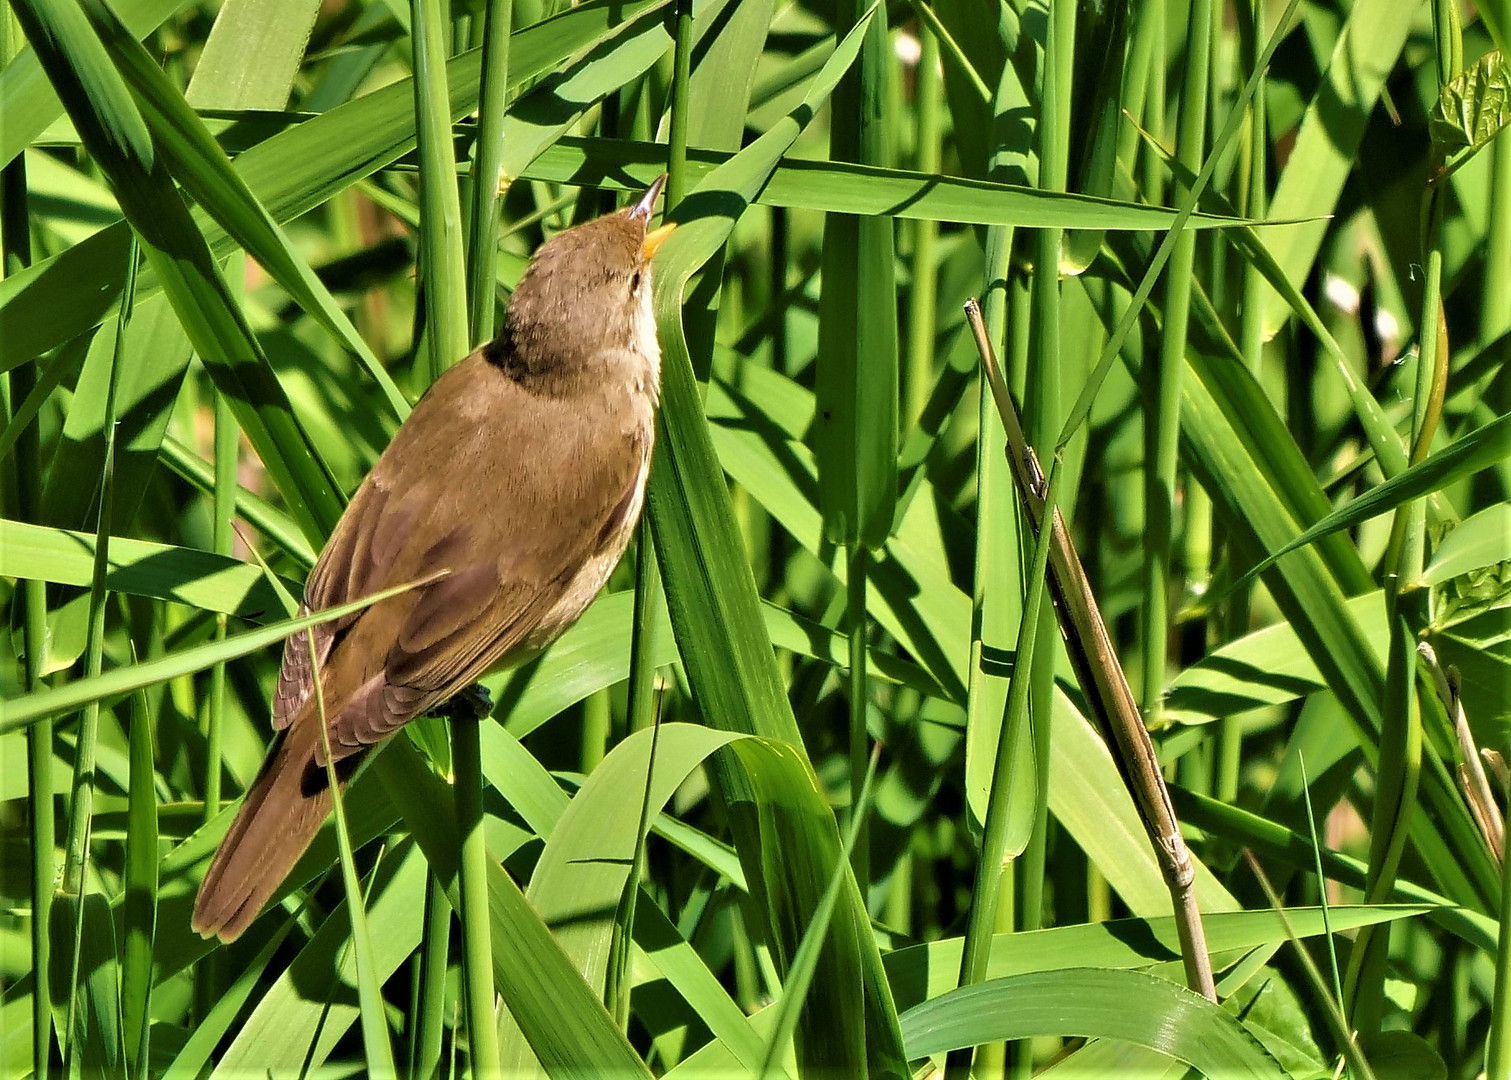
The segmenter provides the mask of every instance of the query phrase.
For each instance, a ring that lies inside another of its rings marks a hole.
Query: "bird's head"
[[[627,208],[558,233],[537,251],[512,296],[497,344],[506,352],[497,359],[519,378],[542,378],[550,382],[592,375],[605,361],[617,363],[626,349],[641,353],[656,349],[654,319],[651,309],[651,258],[676,226],[668,224],[651,230],[649,223],[665,180],[664,175],[638,200]],[[645,358],[654,364],[659,355]]]

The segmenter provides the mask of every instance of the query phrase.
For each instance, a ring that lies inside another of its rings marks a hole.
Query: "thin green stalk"
[[[1511,856],[1502,860],[1501,899],[1494,973],[1494,988],[1485,1060],[1485,1076],[1490,1077],[1511,1075]]]
[[[897,416],[900,390],[893,220],[885,217],[830,214],[825,217],[819,323],[819,356],[814,383],[819,414],[816,435],[820,504],[827,538],[844,549],[850,569],[846,583],[847,631],[853,646],[848,680],[850,815],[856,812],[868,758],[866,654],[863,646],[867,636],[866,599],[870,553],[890,536],[896,505]],[[867,26],[859,58],[833,90],[829,151],[833,159],[878,166],[891,164],[887,103],[890,68],[894,61],[883,6]],[[862,827],[851,860],[863,906],[869,894],[869,830]],[[858,24],[872,6],[864,0],[837,0],[833,10],[835,30],[842,35]]]
[[[1247,171],[1241,212],[1252,218],[1262,218],[1267,208],[1267,110],[1262,71],[1258,71],[1259,85],[1249,102],[1249,124],[1244,152]],[[1242,268],[1239,345],[1246,365],[1257,378],[1261,373],[1264,347],[1263,326],[1264,279],[1259,269],[1247,259]],[[1224,717],[1219,727],[1215,792],[1217,799],[1231,804],[1237,798],[1242,757],[1243,724],[1237,717]],[[1253,584],[1246,582],[1234,590],[1226,603],[1223,640],[1235,640],[1247,633]],[[1253,0],[1242,22],[1246,37],[1246,74],[1254,75],[1260,63],[1264,39],[1264,0]],[[1230,545],[1229,560],[1236,559],[1237,551]]]
[[[71,897],[75,905],[66,1029],[63,1033],[65,1071],[75,1058],[77,1046],[83,1041],[83,1033],[75,1030],[76,1006],[78,1002],[81,946],[85,917],[84,890],[93,821],[95,767],[99,727],[100,702],[96,698],[81,709],[75,748],[75,759],[61,891]],[[90,588],[84,671],[85,679],[99,676],[103,667],[104,629],[107,600],[105,580],[109,567],[109,546],[113,528],[117,393],[123,364],[124,341],[134,301],[137,253],[133,242],[128,259],[127,278],[112,351],[104,413],[104,459],[99,496],[95,545]]]
[[[424,927],[416,992],[416,1009],[412,1012],[411,1065],[410,1076],[416,1080],[427,1080],[438,1075],[444,1030],[449,942],[452,909],[443,888],[434,874],[428,874],[426,883]]]
[[[240,430],[228,399],[217,390],[211,389],[214,402],[214,443],[213,530],[212,546],[216,554],[231,556],[237,498]],[[202,821],[207,823],[220,813],[222,798],[223,736],[225,717],[226,663],[221,661],[210,668],[204,716],[205,772]],[[196,1015],[207,1015],[217,998],[220,951],[211,951],[200,959],[194,968]],[[214,641],[225,642],[228,631],[228,615],[216,613]],[[235,290],[241,274],[230,283]]]
[[[32,969],[33,973],[32,1010],[33,1073],[38,1077],[52,1075],[54,1043],[50,1005],[50,910],[56,870],[56,831],[52,769],[53,723],[46,719],[27,732],[27,793],[32,871],[30,883]],[[6,279],[32,264],[31,237],[25,157],[20,154],[0,172],[0,254]],[[22,683],[29,694],[43,688],[47,663],[46,583],[38,579],[18,581],[13,601],[24,653]],[[13,458],[15,510],[21,521],[39,522],[41,498],[41,447],[37,423],[32,421],[17,434]],[[7,373],[7,388],[13,402],[25,402],[38,381],[36,361],[18,366]],[[0,57],[8,61],[15,50],[9,9],[0,12]]]
[[[424,296],[424,336],[431,382],[468,352],[467,307],[464,285],[467,280],[463,254],[463,233],[449,109],[446,68],[446,27],[439,0],[411,0],[415,104],[421,211],[420,281]]]
[[[1024,409],[1029,446],[1052,448],[1063,418],[1061,395],[1061,291],[1059,269],[1063,230],[1042,229],[1035,233],[1035,267],[1032,279],[1032,307]],[[1035,719],[1033,738],[1037,783],[1032,836],[1018,866],[1018,927],[1026,931],[1044,925],[1043,899],[1048,840],[1048,774],[1056,659],[1055,648],[1038,649],[1029,668],[1029,715]],[[1068,189],[1071,91],[1074,74],[1075,4],[1052,4],[1044,59],[1038,139],[1040,162],[1038,188],[1059,192]],[[1056,617],[1047,605],[1039,610],[1038,641],[1053,642]],[[1029,1046],[1026,1042],[1019,1045],[1013,1063],[1014,1075],[1025,1076],[1031,1069]]]
[[[474,1075],[488,1077],[501,1076],[496,1022],[488,890],[486,874],[488,859],[483,824],[480,728],[483,718],[463,715],[452,722],[452,741],[457,811],[462,840],[460,885],[464,976],[466,981],[468,1031]]]
[[[1144,376],[1154,375],[1154,411],[1145,422],[1145,525],[1141,615],[1142,671],[1141,709],[1147,727],[1161,727],[1170,623],[1169,601],[1173,590],[1172,559],[1175,539],[1174,518],[1179,468],[1180,401],[1190,308],[1192,276],[1195,272],[1196,234],[1186,230],[1175,242],[1167,275],[1164,320],[1156,370]],[[1176,144],[1176,159],[1194,173],[1201,167],[1205,137],[1213,0],[1191,0],[1187,29],[1183,85]]]
[[[848,555],[846,601],[846,624],[848,629],[849,665],[847,680],[847,697],[850,709],[849,750],[851,804],[848,812],[851,819],[863,818],[863,808],[859,800],[871,766],[872,757],[867,722],[869,699],[867,668],[867,631],[869,623],[866,611],[867,582],[872,558],[866,544],[857,542],[850,547]],[[869,830],[862,819],[851,823],[856,840],[851,849],[850,859],[863,905],[867,901],[870,883]]]
[[[1511,329],[1511,136],[1503,131],[1487,149],[1492,156],[1490,190],[1488,197],[1489,218],[1486,232],[1483,288],[1480,295],[1478,342],[1482,349]],[[1486,393],[1486,403],[1497,416],[1511,413],[1511,379],[1503,376],[1491,380]],[[1498,469],[1501,492],[1511,492],[1511,462],[1503,462]]]
[[[929,396],[934,380],[937,301],[938,224],[930,219],[913,222],[912,274],[908,300],[908,335],[903,418],[905,426],[909,428],[916,423]],[[921,53],[916,69],[915,101],[917,134],[915,169],[923,174],[937,174],[941,168],[942,102],[942,80],[940,76],[940,44],[936,35],[924,32],[921,36]]]
[[[475,160],[472,176],[470,229],[467,257],[470,344],[476,346],[493,337],[496,287],[495,274],[501,212],[501,190],[512,179],[504,176],[502,169],[504,124],[507,92],[510,38],[513,16],[513,0],[489,0],[483,22],[482,65]]]
[[[327,780],[331,792],[342,875],[350,923],[351,945],[355,952],[359,999],[359,1015],[368,1076],[378,1078],[397,1077],[385,1011],[373,959],[374,955],[367,926],[363,889],[358,878],[337,768],[331,749],[322,678],[312,628],[303,632],[313,674],[312,681]]]
[[[1306,771],[1304,756],[1298,748],[1298,763],[1301,775],[1308,829],[1307,836],[1312,846],[1313,858],[1313,868],[1319,887],[1319,901],[1322,911],[1324,931],[1330,967],[1331,984],[1335,1003],[1343,1000],[1342,982],[1333,941],[1327,894],[1327,879],[1324,873],[1321,854],[1323,841],[1316,824],[1309,782]]]
[[[1491,191],[1488,197],[1489,219],[1487,230],[1483,288],[1480,303],[1479,343],[1483,348],[1511,329],[1511,139],[1503,130],[1488,148],[1493,155]],[[1503,387],[1507,380],[1498,380]]]
[[[963,987],[986,979],[992,937],[996,927],[1013,801],[1013,786],[1026,778],[1014,775],[1013,764],[1021,749],[1014,742],[1032,731],[1030,697],[1032,679],[1013,678],[1004,711],[981,846],[978,859],[957,984]],[[1025,582],[1026,596],[1015,652],[1017,668],[1030,666],[1037,655],[1040,641],[1052,644],[1051,638],[1039,638],[1047,590],[1046,570],[1054,529],[1041,527]],[[968,1048],[950,1053],[946,1070],[947,1080],[965,1080],[970,1074],[972,1051]],[[1064,475],[1058,456],[1051,461],[1046,502],[1051,516],[1057,504],[1059,484]],[[1015,1062],[1028,1056],[1020,1052]]]
[[[235,508],[240,431],[225,395],[215,392],[215,446],[214,549],[217,554],[228,556],[232,553],[232,524]],[[206,726],[205,803],[203,819],[207,822],[219,813],[221,800],[222,743],[225,694],[225,663],[220,663],[211,668]],[[216,618],[215,641],[224,641],[227,633],[227,616],[221,612]]]
[[[612,946],[615,954],[607,974],[606,1003],[621,1030],[628,1032],[633,981],[630,977],[632,952],[632,938],[638,894],[644,874],[645,845],[650,828],[652,815],[651,796],[661,730],[658,716],[652,728],[651,739],[647,754],[645,778],[641,796],[637,826],[633,871],[627,877],[618,909]]]
[[[690,101],[689,92],[692,47],[693,15],[691,0],[677,0],[673,63],[673,80],[670,90],[670,113],[668,135],[668,178],[664,195],[664,208],[669,211],[682,201],[687,189],[686,164]]]
[[[1164,138],[1166,110],[1166,73],[1168,63],[1166,25],[1167,3],[1147,3],[1138,5],[1138,23],[1136,34],[1148,38],[1151,50],[1147,68],[1148,82],[1145,92],[1142,127],[1149,133],[1151,140],[1156,142]],[[1164,205],[1165,173],[1155,148],[1146,142],[1141,153],[1141,193],[1145,201],[1152,205]]]
[[[123,910],[126,945],[122,966],[122,1027],[128,1074],[137,1080],[146,1080],[149,1074],[153,957],[158,903],[159,829],[153,750],[153,730],[145,693],[139,691],[131,696],[129,740],[129,811],[125,858],[126,868]]]

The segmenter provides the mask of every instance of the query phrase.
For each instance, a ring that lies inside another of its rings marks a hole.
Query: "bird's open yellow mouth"
[[[648,232],[643,242],[643,249],[644,257],[649,260],[676,229],[675,223],[668,223]]]

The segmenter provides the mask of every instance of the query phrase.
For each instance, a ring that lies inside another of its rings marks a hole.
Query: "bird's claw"
[[[454,695],[435,710],[436,715],[448,720],[467,718],[482,720],[491,715],[494,705],[490,692],[482,683],[475,683]]]

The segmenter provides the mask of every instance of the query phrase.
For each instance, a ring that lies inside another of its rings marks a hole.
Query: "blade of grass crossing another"
[[[47,1076],[53,1063],[50,969],[51,963],[50,912],[55,869],[55,819],[53,781],[53,725],[48,719],[27,732],[27,791],[31,872],[29,895],[31,914],[30,941],[33,978],[31,1009],[32,1070],[36,1076]],[[32,264],[32,230],[25,158],[8,161],[0,172],[0,257],[5,281]],[[13,621],[19,625],[22,657],[21,687],[32,694],[42,688],[47,662],[47,591],[44,581],[30,577],[16,582],[11,604]],[[28,521],[40,521],[41,497],[40,430],[29,422],[17,433],[13,469],[3,474],[18,514]],[[27,362],[6,375],[10,407],[28,402],[39,382],[37,365]],[[21,43],[13,39],[14,21],[8,16],[0,21],[0,61],[7,65],[0,77],[19,70],[13,58]]]
[[[149,131],[104,48],[79,7],[56,0],[19,0],[14,9],[89,151],[112,184],[126,216],[140,235],[143,250],[190,338],[218,385],[235,403],[238,420],[309,538],[325,537],[339,516],[341,505],[328,469],[300,424],[171,179]]]
[[[397,1077],[384,1004],[373,963],[373,951],[367,928],[363,894],[356,870],[355,857],[348,829],[341,784],[337,774],[336,761],[331,751],[319,655],[311,627],[303,631],[313,674],[312,680],[327,781],[330,788],[340,856],[340,866],[351,924],[353,946],[356,958],[363,1044],[369,1076],[375,1077]],[[485,1063],[477,1062],[479,1070]]]
[[[80,978],[87,919],[98,919],[100,897],[87,887],[96,778],[95,767],[99,729],[100,702],[85,702],[80,712],[60,899],[65,899],[60,912],[73,905],[75,920],[71,929],[72,952],[66,1025],[62,1026],[65,1070],[72,1065],[113,1074],[124,1065],[119,1018],[106,1012],[116,1005],[113,985],[108,997],[100,994],[102,980],[115,980],[114,966],[83,968],[92,1009],[81,1000]],[[137,261],[134,244],[128,266],[122,313],[112,347],[105,407],[105,457],[99,492],[94,559],[91,576],[84,671],[85,679],[99,677],[103,664],[107,591],[105,586],[115,505],[114,490],[115,411],[125,329],[129,325]],[[98,946],[98,927],[89,930],[90,943]],[[54,932],[65,929],[54,919]]]
[[[870,753],[868,764],[846,832],[844,846],[803,938],[788,968],[775,1026],[768,1040],[766,1055],[759,1073],[762,1080],[782,1075],[778,1062],[790,1043],[801,1010],[817,969],[818,954],[829,932],[830,924],[845,881],[845,863],[851,860],[853,850],[863,832],[863,825],[870,803],[871,788],[881,747],[878,743]]]
[[[117,669],[25,697],[5,699],[0,735],[28,728],[43,719],[61,715],[89,702],[106,700],[185,675],[207,669],[216,663],[235,659],[275,644],[308,627],[360,611],[387,598],[436,580],[437,574],[375,593],[353,602],[259,628],[219,641],[202,645],[127,668]]]

